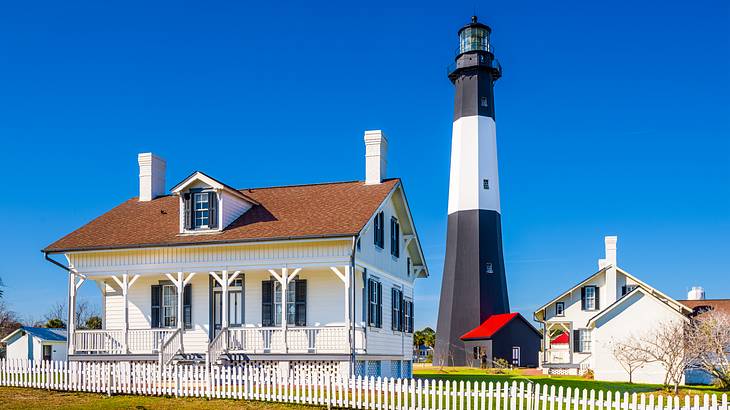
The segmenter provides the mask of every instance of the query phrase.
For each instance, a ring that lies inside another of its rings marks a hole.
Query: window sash
[[[174,285],[163,285],[162,290],[163,290],[162,305],[162,327],[176,327],[177,323],[178,305],[177,290]]]
[[[286,305],[287,323],[293,325],[296,323],[296,284],[295,286],[296,279],[288,284],[287,289],[287,301]],[[282,290],[280,282],[276,281],[274,284],[274,326],[281,326],[282,312]]]
[[[590,352],[591,346],[591,335],[589,329],[579,329],[579,352]]]
[[[193,219],[195,228],[205,228],[210,226],[210,207],[209,196],[207,192],[198,192],[193,194]]]
[[[596,299],[595,295],[596,289],[595,287],[590,286],[585,288],[585,299],[586,309],[589,310],[595,310],[596,306]]]
[[[555,308],[556,316],[564,316],[564,302],[557,302]]]

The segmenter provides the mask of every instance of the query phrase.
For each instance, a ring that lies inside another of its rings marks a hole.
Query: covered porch
[[[214,363],[223,353],[264,355],[268,354],[343,355],[365,351],[366,342],[364,327],[353,325],[355,286],[362,288],[362,282],[348,265],[309,265],[304,266],[244,267],[236,269],[204,270],[189,272],[180,271],[168,273],[141,271],[116,274],[86,274],[71,270],[69,281],[69,359],[86,360],[96,358],[154,360],[169,364],[177,355],[196,355]],[[88,280],[96,282],[102,292],[103,330],[78,330],[74,322],[77,290]]]

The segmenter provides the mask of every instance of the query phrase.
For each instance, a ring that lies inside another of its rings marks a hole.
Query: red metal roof
[[[482,324],[466,333],[459,338],[462,340],[478,340],[489,339],[507,324],[520,314],[518,313],[507,313],[505,314],[499,314],[493,315],[486,319]]]
[[[569,332],[565,331],[551,341],[551,344],[568,344],[569,342]]]

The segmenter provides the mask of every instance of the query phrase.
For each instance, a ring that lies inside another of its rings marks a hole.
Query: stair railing
[[[227,350],[226,348],[228,340],[228,328],[223,328],[214,338],[210,343],[208,347],[207,357],[208,365],[214,364],[221,354]]]
[[[159,360],[161,368],[162,367],[170,363],[176,354],[181,351],[182,345],[182,329],[178,329],[169,336],[169,337],[165,339],[160,347]]]

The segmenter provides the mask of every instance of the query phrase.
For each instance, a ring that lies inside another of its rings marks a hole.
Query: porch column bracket
[[[288,285],[298,274],[302,269],[303,268],[297,268],[289,275],[288,275],[286,280]]]
[[[230,286],[234,281],[242,272],[242,271],[238,270],[240,271],[235,271],[231,276],[230,274],[228,281],[228,285]]]

